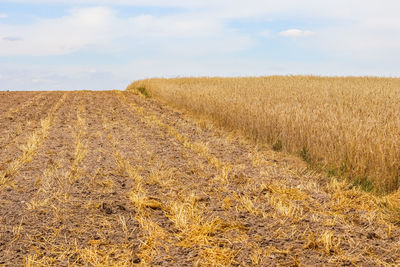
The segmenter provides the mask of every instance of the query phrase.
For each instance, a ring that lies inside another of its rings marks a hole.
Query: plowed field
[[[127,92],[112,91],[108,92],[0,92],[0,265],[11,266],[73,265],[86,266],[128,266],[132,265],[189,266],[365,266],[400,265],[400,255],[398,207],[394,200],[365,193],[344,183],[309,170],[300,159],[277,153],[256,145],[237,134],[225,132],[205,121],[169,107],[157,101]]]

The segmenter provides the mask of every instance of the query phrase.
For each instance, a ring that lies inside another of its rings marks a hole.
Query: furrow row
[[[210,163],[213,168],[211,173],[203,167],[202,158],[205,151],[203,150],[199,151],[192,148],[191,143],[177,143],[174,149],[177,153],[181,155],[182,160],[195,160],[192,164],[186,161],[187,166],[182,166],[178,169],[168,168],[169,163],[163,158],[158,157],[151,147],[146,146],[146,151],[153,156],[154,161],[159,163],[162,167],[150,176],[151,181],[156,182],[156,190],[159,207],[174,225],[175,235],[179,242],[175,246],[186,248],[197,248],[196,255],[192,260],[201,264],[230,264],[234,262],[237,251],[230,249],[228,234],[236,233],[241,239],[245,235],[246,227],[237,222],[227,220],[228,214],[222,217],[216,216],[210,216],[223,200],[218,196],[214,199],[210,199],[206,196],[211,195],[215,188],[213,183],[209,184],[205,178],[215,172],[215,167],[222,167],[218,162]],[[138,118],[144,123],[152,126],[151,130],[156,137],[156,132],[161,135],[168,135],[168,131],[158,123],[153,120],[146,120],[142,113]],[[198,184],[193,183],[192,179],[186,173],[191,171],[190,166],[200,170],[205,171],[203,179],[197,179]],[[171,148],[172,141],[156,144],[160,149],[166,151]],[[168,173],[170,170],[174,174],[167,180],[163,177],[157,177],[161,174]],[[213,202],[212,207],[208,207],[209,201]],[[128,103],[124,103],[129,107]]]
[[[313,249],[318,256],[323,258],[325,254],[331,255],[332,260],[339,262],[351,261],[350,262],[375,260],[375,258],[360,250],[356,243],[343,244],[343,240],[347,240],[352,234],[345,229],[355,228],[360,234],[366,231],[365,227],[361,226],[361,222],[349,221],[345,219],[355,215],[363,221],[371,222],[371,218],[378,218],[376,225],[369,223],[369,232],[377,232],[385,229],[385,221],[376,216],[376,205],[372,201],[366,215],[357,215],[358,209],[351,211],[347,215],[334,208],[338,201],[335,193],[344,190],[332,190],[335,185],[328,184],[327,188],[323,190],[314,182],[306,180],[307,171],[301,174],[296,170],[284,168],[278,173],[272,173],[269,168],[259,172],[257,176],[265,177],[260,180],[254,177],[240,176],[240,166],[222,164],[221,160],[212,153],[206,144],[199,142],[193,143],[188,135],[183,134],[178,130],[160,119],[164,116],[128,100],[123,94],[119,93],[120,100],[129,105],[132,110],[141,117],[142,122],[165,129],[168,134],[176,139],[179,143],[195,152],[203,157],[219,171],[219,176],[215,177],[214,182],[219,180],[222,192],[233,192],[233,197],[229,196],[224,199],[227,207],[232,206],[228,202],[233,202],[238,215],[245,210],[248,218],[254,217],[254,220],[264,224],[268,222],[267,217],[272,217],[277,223],[272,236],[277,240],[292,240],[303,245],[305,249]],[[283,255],[294,255],[294,263],[299,258],[303,258],[302,251],[292,251],[275,249],[275,251],[286,251]],[[313,197],[322,195],[328,200],[322,205]],[[365,255],[363,259],[354,260],[355,250],[359,251]],[[313,227],[318,227],[317,232],[306,225],[311,219]],[[269,247],[260,251],[271,253],[272,243]],[[340,248],[348,246],[352,248],[348,253]],[[368,243],[371,243],[367,235],[361,237]],[[290,243],[286,242],[284,247],[280,244],[281,248],[290,248]],[[257,162],[252,159],[251,168],[255,167]],[[258,234],[258,231],[251,230],[250,233]],[[346,195],[342,200],[347,203]],[[225,170],[229,169],[233,168],[230,173]],[[295,229],[289,225],[296,224]],[[275,212],[269,211],[271,206]],[[256,248],[260,245],[252,243]],[[313,190],[313,194],[306,194]],[[332,192],[333,196],[325,192]],[[264,242],[261,238],[258,243]],[[255,154],[260,158],[261,154]]]
[[[52,107],[48,115],[45,119],[41,120],[40,124],[41,128],[33,133],[28,139],[25,144],[26,145],[21,146],[22,155],[18,158],[9,163],[0,173],[0,185],[1,187],[10,182],[10,179],[26,164],[32,160],[39,146],[43,143],[47,136],[52,125],[56,111],[58,110],[65,100],[68,94],[64,94],[62,98]]]

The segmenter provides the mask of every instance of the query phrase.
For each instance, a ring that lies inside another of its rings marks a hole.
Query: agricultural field
[[[322,170],[330,175],[346,179],[364,190],[382,194],[394,192],[400,188],[400,78],[353,77],[285,76],[268,76],[262,77],[228,78],[198,78],[152,79],[136,81],[127,88],[134,91],[140,88],[145,89],[147,93],[172,105],[183,108],[207,117],[230,130],[235,130],[261,143],[265,143],[277,151],[285,151],[300,157],[316,169]]]
[[[257,123],[251,124],[245,114],[255,116],[251,107],[239,101],[256,101],[252,99],[236,99],[237,109],[233,110],[229,95],[224,98],[213,97],[211,91],[203,89],[201,103],[194,88],[191,96],[164,81],[148,82],[135,83],[128,91],[80,92],[0,92],[0,266],[153,266],[371,266],[400,265],[400,194],[396,189],[389,194],[370,193],[344,179],[312,168],[304,158],[313,157],[317,148],[308,145],[303,158],[275,151],[252,137],[257,136]],[[289,111],[281,114],[280,109],[294,104],[282,94],[276,106],[276,128],[286,124],[296,128],[304,118],[300,107],[305,100],[298,99],[297,118]],[[390,121],[396,100],[389,92],[382,90],[392,101],[383,100],[388,121],[387,135],[391,136],[398,129]],[[282,150],[290,151],[289,140],[298,140],[288,131],[277,138],[273,135],[267,138],[282,142]],[[373,165],[377,159],[370,158],[373,170],[391,177],[391,162],[379,169]],[[363,133],[366,122],[360,124],[358,144],[364,146],[370,136]],[[215,113],[221,106],[225,102],[224,112],[242,118],[234,121]],[[236,123],[242,132],[231,131],[215,125],[212,120],[226,126]],[[315,125],[309,123],[309,131],[315,133],[312,138],[322,138]],[[325,113],[317,105],[310,121]],[[328,136],[333,123],[327,122],[324,131]],[[364,98],[353,95],[354,103],[363,103]],[[377,110],[372,107],[369,117],[374,121]],[[341,114],[350,119],[363,104],[359,104],[351,115]],[[327,154],[326,163],[336,162],[331,154]],[[396,147],[394,137],[386,141]],[[265,104],[252,102],[262,110]],[[204,113],[205,105],[215,109]],[[255,119],[267,125],[268,120]],[[159,88],[160,83],[166,86],[164,91]],[[197,115],[181,109],[193,110]],[[243,135],[248,128],[251,135]],[[175,107],[165,104],[175,102]],[[279,122],[283,115],[287,120]],[[385,182],[384,186],[395,186]]]

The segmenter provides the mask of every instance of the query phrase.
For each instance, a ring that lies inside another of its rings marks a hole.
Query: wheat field
[[[137,81],[128,86],[127,90],[140,90],[177,107],[185,108],[197,114],[203,115],[232,130],[237,130],[259,142],[271,145],[274,150],[281,150],[298,155],[313,166],[327,171],[329,175],[344,178],[366,190],[373,190],[380,193],[396,191],[400,185],[400,79],[392,78],[358,77],[279,76],[264,77],[230,78],[196,78],[150,79]]]

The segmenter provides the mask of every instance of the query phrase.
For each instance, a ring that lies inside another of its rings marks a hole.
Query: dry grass
[[[86,130],[85,112],[85,108],[83,104],[82,104],[78,107],[77,120],[77,129],[75,139],[76,143],[75,144],[75,153],[71,168],[69,172],[68,179],[71,184],[75,182],[79,179],[80,175],[80,169],[79,167],[82,162],[86,156],[87,152],[87,145],[83,140]]]
[[[308,76],[273,76],[253,78],[199,78],[153,79],[138,81],[131,84],[127,89],[135,91],[139,88],[146,88],[146,92],[175,106],[182,107],[211,118],[220,124],[234,130],[238,130],[259,141],[268,143],[276,150],[283,150],[300,156],[314,166],[322,167],[332,175],[347,177],[356,185],[366,190],[374,189],[381,192],[394,191],[400,187],[400,127],[398,114],[400,114],[400,79],[363,77],[331,78]]]

